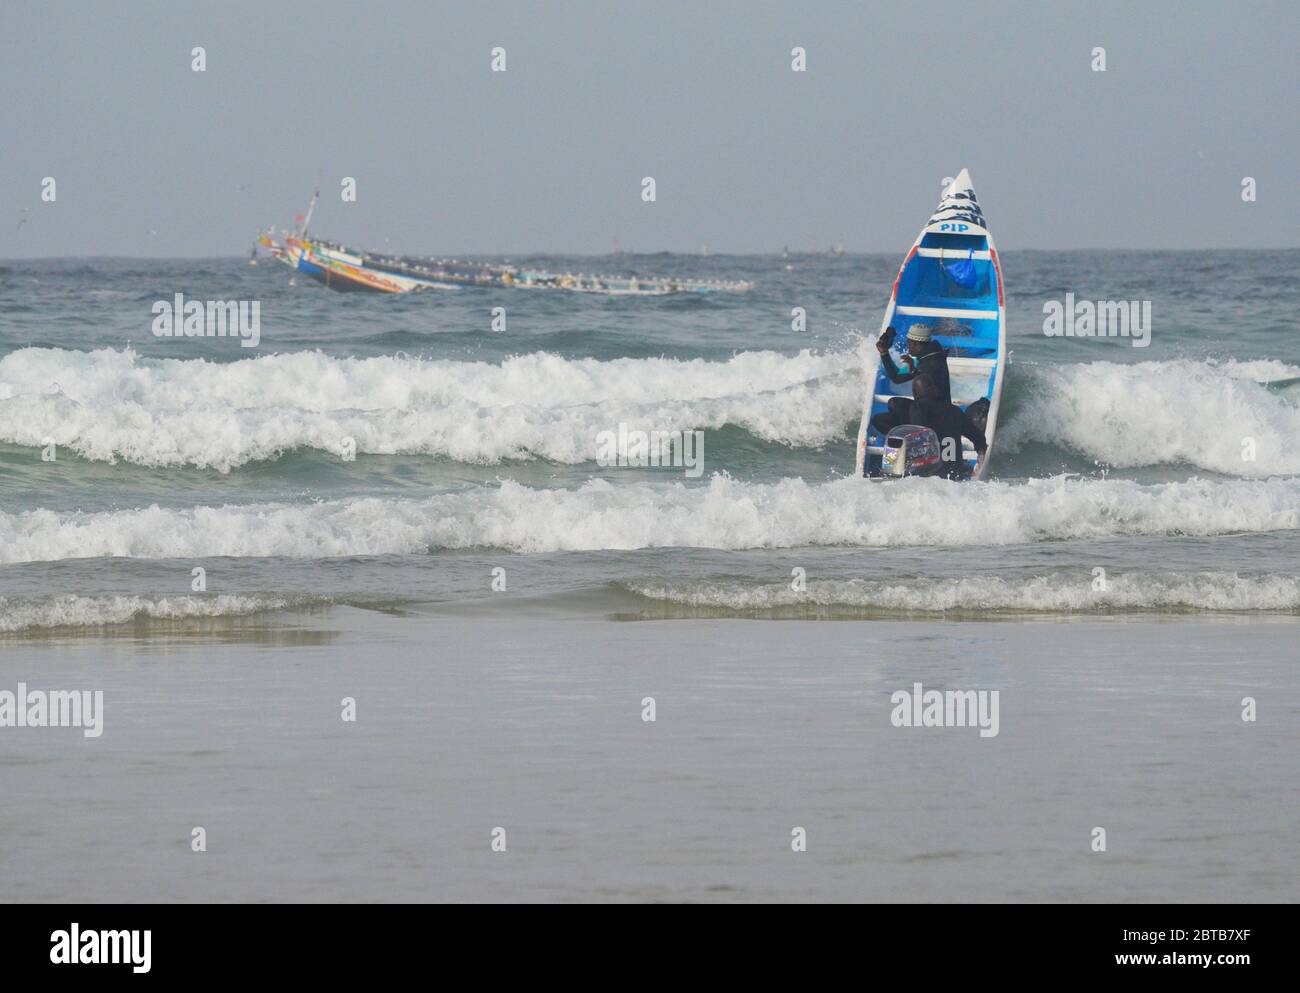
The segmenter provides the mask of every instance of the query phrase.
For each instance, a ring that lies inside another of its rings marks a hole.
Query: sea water
[[[753,279],[751,293],[634,298],[543,291],[462,289],[399,297],[332,293],[270,260],[43,260],[0,264],[0,690],[104,691],[100,736],[52,727],[0,727],[0,783],[11,798],[0,813],[6,897],[33,899],[1294,899],[1300,585],[1300,292],[1291,280],[1300,252],[1009,252],[1003,256],[1011,358],[987,484],[851,479],[863,372],[899,260],[893,256],[533,258],[512,261],[550,269]],[[890,695],[916,686],[1000,693],[999,730],[891,725]],[[1043,315],[1069,292],[1084,300],[1150,301],[1150,339],[1045,335]],[[153,335],[154,303],[185,299],[259,302],[261,339]],[[601,439],[640,432],[702,433],[700,469],[601,458]]]

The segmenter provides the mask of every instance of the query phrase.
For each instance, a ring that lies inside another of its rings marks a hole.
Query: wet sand
[[[359,901],[855,901],[1256,901],[1295,899],[1299,795],[1295,733],[1300,697],[1290,625],[1127,623],[834,623],[722,620],[616,623],[603,619],[461,619],[431,614],[396,616],[344,607],[143,636],[10,639],[0,657],[0,688],[103,689],[104,734],[89,740],[74,728],[0,728],[2,867],[6,900]],[[927,688],[999,690],[1000,724],[996,738],[969,727],[894,727],[890,694],[919,682]],[[1242,697],[1257,699],[1258,721],[1242,721]],[[341,699],[356,698],[356,722],[341,721]],[[207,852],[191,851],[193,827],[206,829]],[[1091,851],[1093,827],[1106,828],[1107,851]],[[791,851],[793,828],[806,829],[807,851]],[[643,698],[655,697],[656,721],[642,721]],[[506,852],[491,851],[495,827],[505,828]]]

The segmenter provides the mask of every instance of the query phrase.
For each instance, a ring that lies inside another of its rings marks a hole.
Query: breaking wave
[[[798,593],[787,584],[755,585],[720,582],[637,582],[621,584],[630,592],[648,599],[714,612],[789,614],[823,609],[870,613],[876,611],[933,613],[975,611],[1048,612],[1175,611],[1300,611],[1300,576],[1242,576],[1235,573],[1209,572],[1190,574],[1135,573],[1110,575],[1103,590],[1097,590],[1088,571],[1008,580],[994,576],[947,579],[903,579],[886,582],[859,580],[808,581],[806,590]]]
[[[1030,442],[1049,443],[1111,466],[1128,468],[1166,464],[1184,464],[1237,477],[1300,473],[1300,406],[1267,385],[1300,378],[1300,369],[1277,361],[1223,362],[1176,360],[1125,364],[1106,362],[1016,368],[1012,375],[1026,377],[1017,388],[1018,410],[998,427],[997,446],[1012,451]],[[1253,443],[1253,461],[1244,459],[1247,438]]]
[[[495,548],[524,552],[693,547],[733,550],[817,546],[997,545],[1111,536],[1206,535],[1300,529],[1300,479],[1188,481],[1157,484],[1061,477],[1016,483],[956,483],[935,479],[906,479],[880,484],[849,478],[815,485],[793,478],[774,483],[745,483],[717,474],[702,484],[592,481],[575,489],[532,488],[513,482],[464,489],[420,500],[370,498],[299,504],[281,503],[176,509],[153,507],[119,511],[63,513],[46,510],[0,515],[0,564],[104,556],[151,558],[264,557],[322,558],[363,555],[412,554],[448,549]]]
[[[0,358],[0,441],[35,447],[52,440],[90,460],[128,462],[151,467],[190,466],[228,471],[304,448],[339,453],[350,438],[358,454],[423,455],[482,465],[529,458],[576,465],[596,460],[599,433],[616,429],[672,431],[734,426],[761,440],[800,449],[845,442],[855,429],[863,394],[859,352],[741,352],[726,360],[566,358],[541,351],[495,363],[394,357],[336,358],[317,352],[270,355],[227,363],[202,360],[144,360],[129,349],[82,352],[27,347]],[[1126,468],[1177,464],[1244,478],[1300,474],[1300,408],[1294,398],[1300,368],[1271,361],[1184,361],[1012,366],[995,449],[1010,455],[1032,443],[1053,446],[1094,463]],[[1254,461],[1242,458],[1246,438],[1254,445]],[[714,451],[714,467],[727,465]]]
[[[181,595],[157,597],[130,595],[109,595],[99,596],[63,595],[41,598],[0,597],[0,633],[12,633],[35,629],[108,627],[145,619],[182,621],[191,619],[240,616],[304,605],[306,600],[285,597],[253,595],[245,596],[224,594],[202,597]]]
[[[481,464],[536,457],[573,465],[596,459],[598,434],[626,423],[630,429],[675,431],[736,425],[760,439],[792,446],[816,447],[842,435],[861,407],[860,364],[852,354],[742,352],[725,361],[657,359],[570,359],[538,352],[494,363],[390,357],[336,358],[317,352],[271,355],[223,364],[201,360],[143,360],[131,350],[83,352],[26,348],[0,358],[0,441],[36,447],[51,439],[87,459],[155,466],[191,466],[228,471],[251,462],[271,460],[300,447],[339,453],[348,437],[359,454],[419,454]]]

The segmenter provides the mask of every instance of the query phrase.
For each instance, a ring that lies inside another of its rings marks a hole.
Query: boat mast
[[[318,174],[318,178],[306,212],[296,233],[296,237],[300,240],[304,239],[308,229],[315,206],[319,197],[321,179],[323,174]]]

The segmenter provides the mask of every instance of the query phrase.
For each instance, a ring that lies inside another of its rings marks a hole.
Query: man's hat
[[[909,341],[928,342],[931,340],[931,330],[929,326],[919,323],[914,323],[908,330],[907,337]]]

